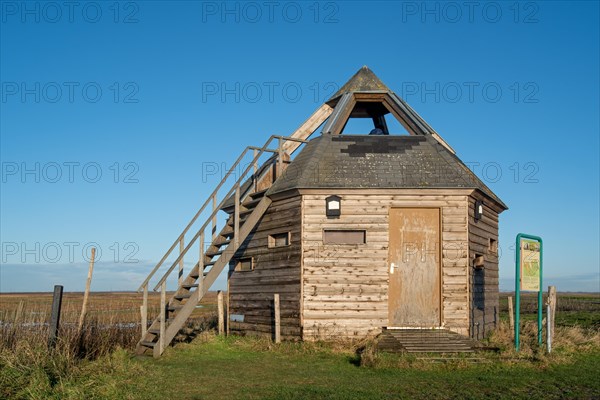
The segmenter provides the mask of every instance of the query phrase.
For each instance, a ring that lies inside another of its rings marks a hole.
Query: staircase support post
[[[198,289],[197,289],[201,294],[203,289],[204,271],[204,233],[203,231],[200,235],[199,240],[199,251],[198,272],[199,276],[198,277]]]
[[[239,229],[240,225],[239,221],[240,207],[240,189],[239,184],[236,188],[234,202],[235,206],[234,213],[234,238],[233,236],[234,242],[234,253],[236,252],[240,244],[239,241]]]
[[[158,357],[163,353],[165,345],[164,339],[166,330],[166,281],[162,283],[161,290],[161,297],[160,304],[161,310],[160,329],[160,333],[158,345]]]
[[[143,302],[141,308],[141,319],[142,341],[147,332],[147,320],[148,312],[147,314],[148,300],[148,284],[144,284],[143,298]]]
[[[218,307],[218,334],[221,335],[224,333],[224,319],[223,296],[223,292],[219,290],[217,293]]]
[[[182,256],[179,262],[178,279],[178,286],[182,286],[181,285],[183,281],[184,258]],[[184,239],[184,238],[183,234],[180,238],[179,243],[179,251],[180,255],[182,254],[185,248]]]
[[[253,167],[253,182],[254,190],[252,191],[257,192],[258,190],[258,179],[256,175],[258,170],[258,159],[257,161],[258,150],[254,148],[253,155],[254,164]]]
[[[212,233],[212,241],[213,239],[213,242],[217,235],[217,217],[215,212],[217,207],[217,197],[215,192],[212,199],[213,207],[212,206],[214,217],[213,215],[212,222],[212,229],[211,227]]]

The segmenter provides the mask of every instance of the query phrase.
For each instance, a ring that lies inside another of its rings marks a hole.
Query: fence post
[[[556,305],[556,288],[553,286],[548,286],[547,311],[546,323],[547,343],[547,349],[548,353],[551,353],[554,334],[555,313]]]
[[[280,343],[281,341],[280,328],[280,298],[279,294],[274,294],[274,306],[275,328],[275,343]]]
[[[218,300],[218,334],[221,335],[224,333],[224,315],[223,310],[224,312],[223,303],[223,295],[222,291],[219,290],[217,294]]]
[[[514,328],[514,316],[513,301],[512,296],[508,296],[508,305],[509,319],[510,329],[513,330]]]
[[[88,272],[82,307],[81,313],[78,326],[78,332],[80,332],[83,326],[84,321],[86,312],[92,278],[93,270],[94,266],[96,249],[92,247],[91,251],[91,255]]]
[[[54,288],[52,307],[51,313],[50,328],[48,344],[49,348],[51,349],[55,348],[59,330],[60,316],[62,303],[63,287],[62,285],[55,285]]]

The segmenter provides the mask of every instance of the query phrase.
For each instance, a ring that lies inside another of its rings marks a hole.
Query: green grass
[[[50,354],[45,345],[46,332],[40,332],[30,337],[19,329],[17,340],[9,340],[10,329],[3,331],[0,342],[0,399],[158,399],[162,400],[199,399],[432,399],[494,398],[557,399],[568,398],[579,399],[600,398],[600,386],[598,376],[600,369],[600,297],[593,295],[560,295],[558,304],[557,325],[553,354],[547,355],[537,345],[535,324],[530,321],[535,319],[535,296],[524,296],[523,323],[520,353],[514,353],[512,334],[507,322],[502,322],[487,344],[501,349],[499,354],[492,353],[481,356],[484,362],[473,364],[462,358],[442,364],[420,360],[413,356],[405,356],[375,352],[373,343],[352,344],[344,343],[284,343],[274,346],[269,340],[238,337],[218,337],[211,333],[203,333],[191,343],[169,347],[162,358],[134,357],[131,350],[113,349],[118,345],[131,346],[131,341],[116,330],[112,342],[98,341],[94,333],[83,337],[90,339],[82,342],[63,334],[61,350]],[[91,351],[105,348],[98,356],[80,357],[73,352],[82,345]],[[506,297],[501,298],[500,315],[505,318]]]
[[[20,372],[6,366],[0,366],[0,395],[17,398],[92,399],[96,398],[155,399],[352,399],[511,398],[543,399],[564,398],[600,398],[600,386],[596,375],[600,368],[600,349],[574,354],[568,357],[558,355],[555,361],[551,357],[538,360],[531,358],[501,360],[498,356],[489,356],[489,363],[471,364],[459,361],[443,364],[426,362],[391,354],[379,355],[378,367],[360,366],[360,357],[350,350],[340,350],[339,346],[307,343],[284,343],[276,346],[262,339],[225,337],[206,335],[189,344],[181,344],[174,348],[169,348],[161,360],[134,357],[122,350],[97,360],[83,363],[76,372],[67,377],[55,377],[54,382],[49,381],[48,376],[35,369],[29,377],[18,379]],[[18,384],[12,386],[13,393],[7,391],[8,380]]]

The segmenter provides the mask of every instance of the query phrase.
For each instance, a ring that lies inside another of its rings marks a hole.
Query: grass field
[[[139,295],[129,293],[111,294],[99,293],[91,296],[88,337],[102,334],[94,324],[107,325],[110,321],[121,329],[130,329],[133,340],[126,341],[116,334],[108,338],[114,342],[105,352],[73,353],[82,338],[67,333],[65,340],[70,342],[52,353],[46,350],[43,325],[31,325],[25,330],[17,330],[16,341],[7,340],[7,333],[15,334],[14,321],[42,320],[38,313],[49,309],[49,295],[32,296],[21,304],[23,294],[0,295],[0,315],[4,319],[0,329],[0,398],[31,399],[205,399],[289,399],[322,398],[338,399],[525,398],[531,399],[600,398],[600,336],[598,326],[600,311],[597,295],[582,295],[559,294],[559,314],[567,314],[557,328],[554,352],[549,356],[535,344],[535,327],[532,322],[524,321],[521,353],[513,352],[511,331],[505,321],[487,343],[502,349],[499,353],[478,353],[476,362],[460,357],[444,362],[404,355],[376,353],[373,342],[285,343],[276,345],[265,339],[242,337],[218,337],[211,331],[204,331],[191,343],[181,343],[169,348],[161,359],[139,358],[132,354],[139,326]],[[72,315],[65,314],[64,321],[76,322],[82,294],[68,294],[65,303]],[[214,309],[214,296],[210,296],[205,308],[198,308],[196,319],[209,318]],[[524,299],[523,319],[530,319],[528,307],[535,309],[533,299]],[[104,345],[87,338],[82,344]],[[159,300],[152,296],[152,305]]]

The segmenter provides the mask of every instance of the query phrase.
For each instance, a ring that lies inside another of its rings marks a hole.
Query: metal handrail
[[[251,146],[246,147],[233,165],[202,206],[175,241],[166,253],[137,290],[139,292],[146,287],[153,276],[183,237],[194,223],[210,202],[216,195],[227,179],[241,161],[248,150],[258,150],[251,161],[230,190],[216,207],[204,223],[170,267],[162,277],[153,290],[156,291],[166,280],[175,267],[182,259],[211,221],[217,214],[229,198],[237,188],[241,188],[241,184],[252,167],[265,152],[279,152],[268,149],[268,145],[275,139],[279,139],[280,143],[279,148],[284,141],[293,141],[303,143],[308,141],[302,139],[286,137],[278,135],[272,135],[263,146],[262,148]]]

